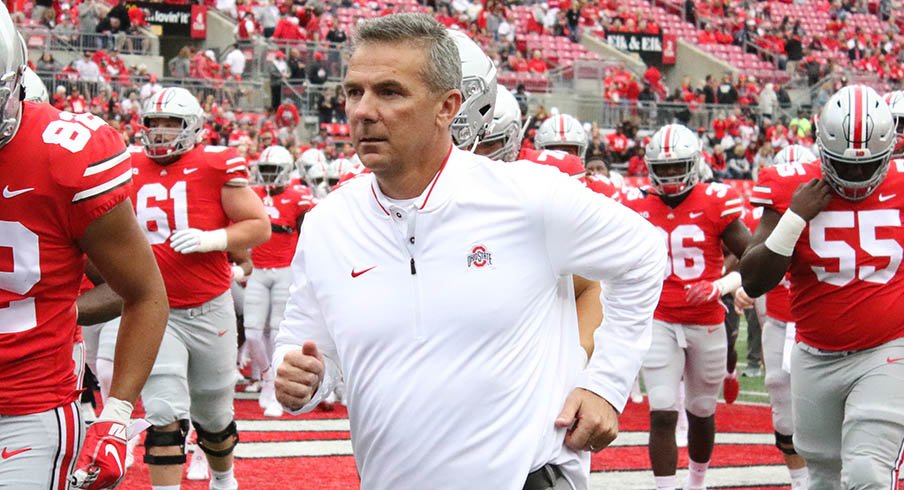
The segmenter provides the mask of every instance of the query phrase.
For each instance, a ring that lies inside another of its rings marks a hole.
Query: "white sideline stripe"
[[[349,439],[339,440],[314,440],[259,442],[243,442],[237,446],[236,455],[240,458],[284,458],[289,457],[348,456],[352,455],[352,447]],[[345,422],[347,428],[347,420],[295,421],[275,421],[238,421],[239,431],[265,431],[261,426],[266,425],[280,428],[271,431],[322,431],[343,430],[338,427],[340,422]],[[774,442],[774,436],[770,434],[748,433],[716,433],[716,444],[726,445],[739,444],[771,446]],[[634,447],[647,445],[649,436],[647,432],[622,432],[610,447]],[[303,422],[325,422],[325,424],[316,424],[308,425],[318,428],[301,428]],[[249,422],[264,422],[255,429],[250,428]],[[331,426],[335,428],[324,429]]]
[[[782,465],[759,465],[752,466],[709,468],[706,474],[706,484],[709,489],[726,487],[777,485],[789,485],[790,479],[787,468]],[[595,472],[591,474],[591,482],[590,489],[595,490],[613,489],[624,490],[655,490],[653,474],[651,470],[636,470],[632,471],[613,471]],[[684,482],[687,474],[687,469],[679,469],[677,473],[677,482]]]
[[[291,419],[289,420],[237,420],[237,426],[239,431],[271,432],[333,432],[350,431],[350,425],[348,419],[325,419],[313,420]]]

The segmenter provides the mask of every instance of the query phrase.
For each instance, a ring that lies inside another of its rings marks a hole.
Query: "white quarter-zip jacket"
[[[331,391],[340,373],[344,374],[355,458],[364,490],[520,490],[528,473],[547,463],[559,464],[577,489],[588,488],[589,453],[572,451],[563,445],[565,431],[553,426],[568,394],[578,386],[599,394],[621,412],[650,342],[651,318],[659,297],[667,256],[662,238],[646,220],[621,205],[595,193],[555,169],[526,162],[500,163],[453,148],[441,170],[413,206],[396,207],[382,194],[374,175],[360,176],[333,193],[307,215],[293,265],[294,285],[277,341],[274,365],[280,365],[285,353],[313,339],[326,360],[326,375],[314,398],[300,412],[311,410]],[[604,322],[595,334],[596,350],[587,364],[579,342],[572,273],[603,282]]]

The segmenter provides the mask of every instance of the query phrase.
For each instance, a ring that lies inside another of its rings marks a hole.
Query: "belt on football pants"
[[[833,351],[825,350],[809,345],[802,341],[796,343],[800,349],[813,355],[824,357],[844,357],[861,351],[859,350]]]
[[[557,480],[563,477],[562,473],[557,465],[547,464],[532,472],[528,475],[522,490],[547,490],[555,488]]]

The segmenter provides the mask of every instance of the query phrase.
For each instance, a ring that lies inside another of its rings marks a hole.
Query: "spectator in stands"
[[[49,10],[53,11],[53,0],[35,0],[33,5],[31,17],[33,21],[40,23],[44,19],[45,13],[48,9]],[[54,14],[55,17],[55,11]]]
[[[325,24],[329,29],[326,35],[325,39],[331,44],[330,48],[343,48],[348,39],[345,30],[336,25],[332,18],[325,19]]]
[[[789,94],[785,86],[781,84],[776,92],[777,99],[780,108],[786,110],[791,108],[792,102]]]
[[[333,124],[334,109],[332,102],[332,97],[327,92],[325,88],[314,93],[315,98],[319,124]]]
[[[806,111],[802,109],[799,109],[795,118],[791,119],[788,125],[789,131],[799,139],[804,139],[811,138],[812,125]]]
[[[322,52],[318,51],[313,54],[313,60],[307,65],[307,77],[309,82],[314,85],[323,85],[328,79],[328,73],[324,64],[323,61],[324,56]]]
[[[514,72],[519,73],[525,73],[530,71],[529,63],[523,56],[520,51],[516,51],[507,61],[508,65],[508,69]]]
[[[78,6],[78,20],[79,30],[83,37],[82,42],[82,46],[95,46],[93,38],[95,35],[97,26],[103,16],[102,11],[102,6],[99,0],[86,0]]]
[[[257,33],[259,30],[253,15],[252,11],[247,11],[243,13],[241,18],[237,24],[236,31],[236,35],[237,41],[241,44],[249,44],[252,39]]]
[[[703,30],[699,31],[697,38],[697,44],[704,45],[717,43],[715,29],[715,24],[712,22],[707,22]]]
[[[717,104],[717,91],[719,84],[717,80],[711,74],[707,74],[705,78],[705,82],[702,88],[702,93],[704,98],[703,103],[708,104]],[[683,99],[683,96],[679,97]]]
[[[528,99],[528,95],[526,92],[526,88],[523,83],[519,83],[516,88],[514,95],[519,104],[519,106],[522,115],[526,117],[529,113]]]
[[[43,9],[42,17],[41,17],[38,22],[39,25],[51,30],[56,26],[57,22],[57,16],[56,12],[53,8]]]
[[[283,99],[276,112],[275,118],[277,127],[294,129],[300,122],[300,116],[293,100],[289,97]]]
[[[286,62],[289,70],[289,78],[292,80],[304,80],[306,77],[306,66],[300,50],[297,48],[291,48],[289,51],[289,56]]]
[[[70,95],[66,100],[67,110],[74,113],[83,113],[88,111],[88,105],[86,99],[80,92],[79,88],[73,85]]]
[[[263,0],[253,8],[254,15],[263,32],[264,37],[269,38],[273,36],[278,22],[280,18],[279,8],[274,4],[273,0]]]
[[[156,94],[163,90],[163,86],[159,83],[156,75],[149,75],[148,81],[140,88],[140,99],[143,104],[152,97]]]
[[[515,28],[508,20],[505,16],[502,16],[499,23],[496,33],[495,37],[499,42],[503,42],[513,43],[515,40]]]
[[[91,91],[90,87],[97,83],[102,81],[100,69],[96,62],[92,58],[93,53],[89,51],[85,51],[83,54],[83,58],[75,61],[75,68],[78,72],[79,80],[85,88],[86,93],[90,93]]]
[[[60,21],[53,29],[53,44],[58,45],[62,45],[64,49],[70,50],[77,46],[80,36],[78,27],[74,23],[70,15],[68,14],[64,14],[60,16]]]
[[[629,159],[627,171],[628,176],[644,176],[648,175],[648,169],[645,160],[645,146],[640,144],[637,152]]]
[[[280,43],[284,43],[293,44],[306,39],[307,35],[303,29],[299,25],[299,18],[295,16],[286,16],[279,20],[272,35],[273,39]]]
[[[224,59],[224,63],[229,65],[229,70],[233,78],[240,80],[244,72],[246,61],[244,52],[239,47],[238,43],[234,43]]]
[[[288,66],[285,60],[285,53],[281,51],[277,51],[274,56],[272,61],[267,66],[268,75],[270,80],[271,96],[271,110],[275,111],[280,106],[282,95],[282,84],[288,79],[289,75]]]
[[[528,63],[528,71],[532,73],[546,73],[547,69],[547,65],[546,62],[543,58],[542,52],[538,49],[535,49],[532,54],[532,58]]]
[[[337,85],[331,98],[331,104],[334,109],[333,119],[336,123],[347,124],[347,116],[345,112],[346,100],[345,92],[340,85]]]
[[[773,121],[775,116],[778,112],[778,101],[773,83],[767,83],[758,96],[758,110],[763,118],[769,121]]]
[[[577,1],[572,1],[570,6],[565,14],[567,30],[568,30],[568,35],[572,42],[576,43],[580,41],[580,23],[582,15],[581,10],[581,3]]]
[[[47,87],[51,87],[55,72],[60,71],[61,66],[54,58],[52,52],[48,51],[43,51],[40,58],[37,61],[35,70]]]
[[[733,148],[732,154],[727,161],[727,170],[729,178],[736,179],[752,179],[751,165],[746,156],[746,148],[740,144],[736,144]]]
[[[773,165],[774,160],[774,149],[771,143],[772,142],[764,141],[754,156],[752,173],[757,174],[760,169]]]
[[[735,105],[738,101],[738,93],[734,85],[732,73],[725,73],[716,93],[716,99],[718,104]]]
[[[183,79],[189,77],[191,68],[191,64],[190,60],[192,55],[191,50],[188,46],[183,46],[177,55],[168,61],[167,65],[169,72],[169,76],[176,79]]]

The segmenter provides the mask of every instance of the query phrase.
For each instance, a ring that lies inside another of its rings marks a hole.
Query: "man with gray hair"
[[[455,148],[449,128],[461,105],[461,61],[454,42],[438,21],[422,14],[396,14],[362,22],[353,41],[344,86],[353,143],[362,163],[373,172],[352,180],[322,201],[306,218],[292,267],[294,282],[274,357],[278,400],[293,414],[313,410],[345,376],[353,446],[362,488],[381,490],[488,488],[505,490],[534,489],[586,489],[589,485],[589,451],[599,451],[617,437],[617,420],[650,342],[650,324],[661,287],[667,253],[657,231],[642,218],[553,169],[528,163],[501,164]],[[571,274],[602,281],[606,317],[596,334],[597,347],[588,362],[579,343]]]

